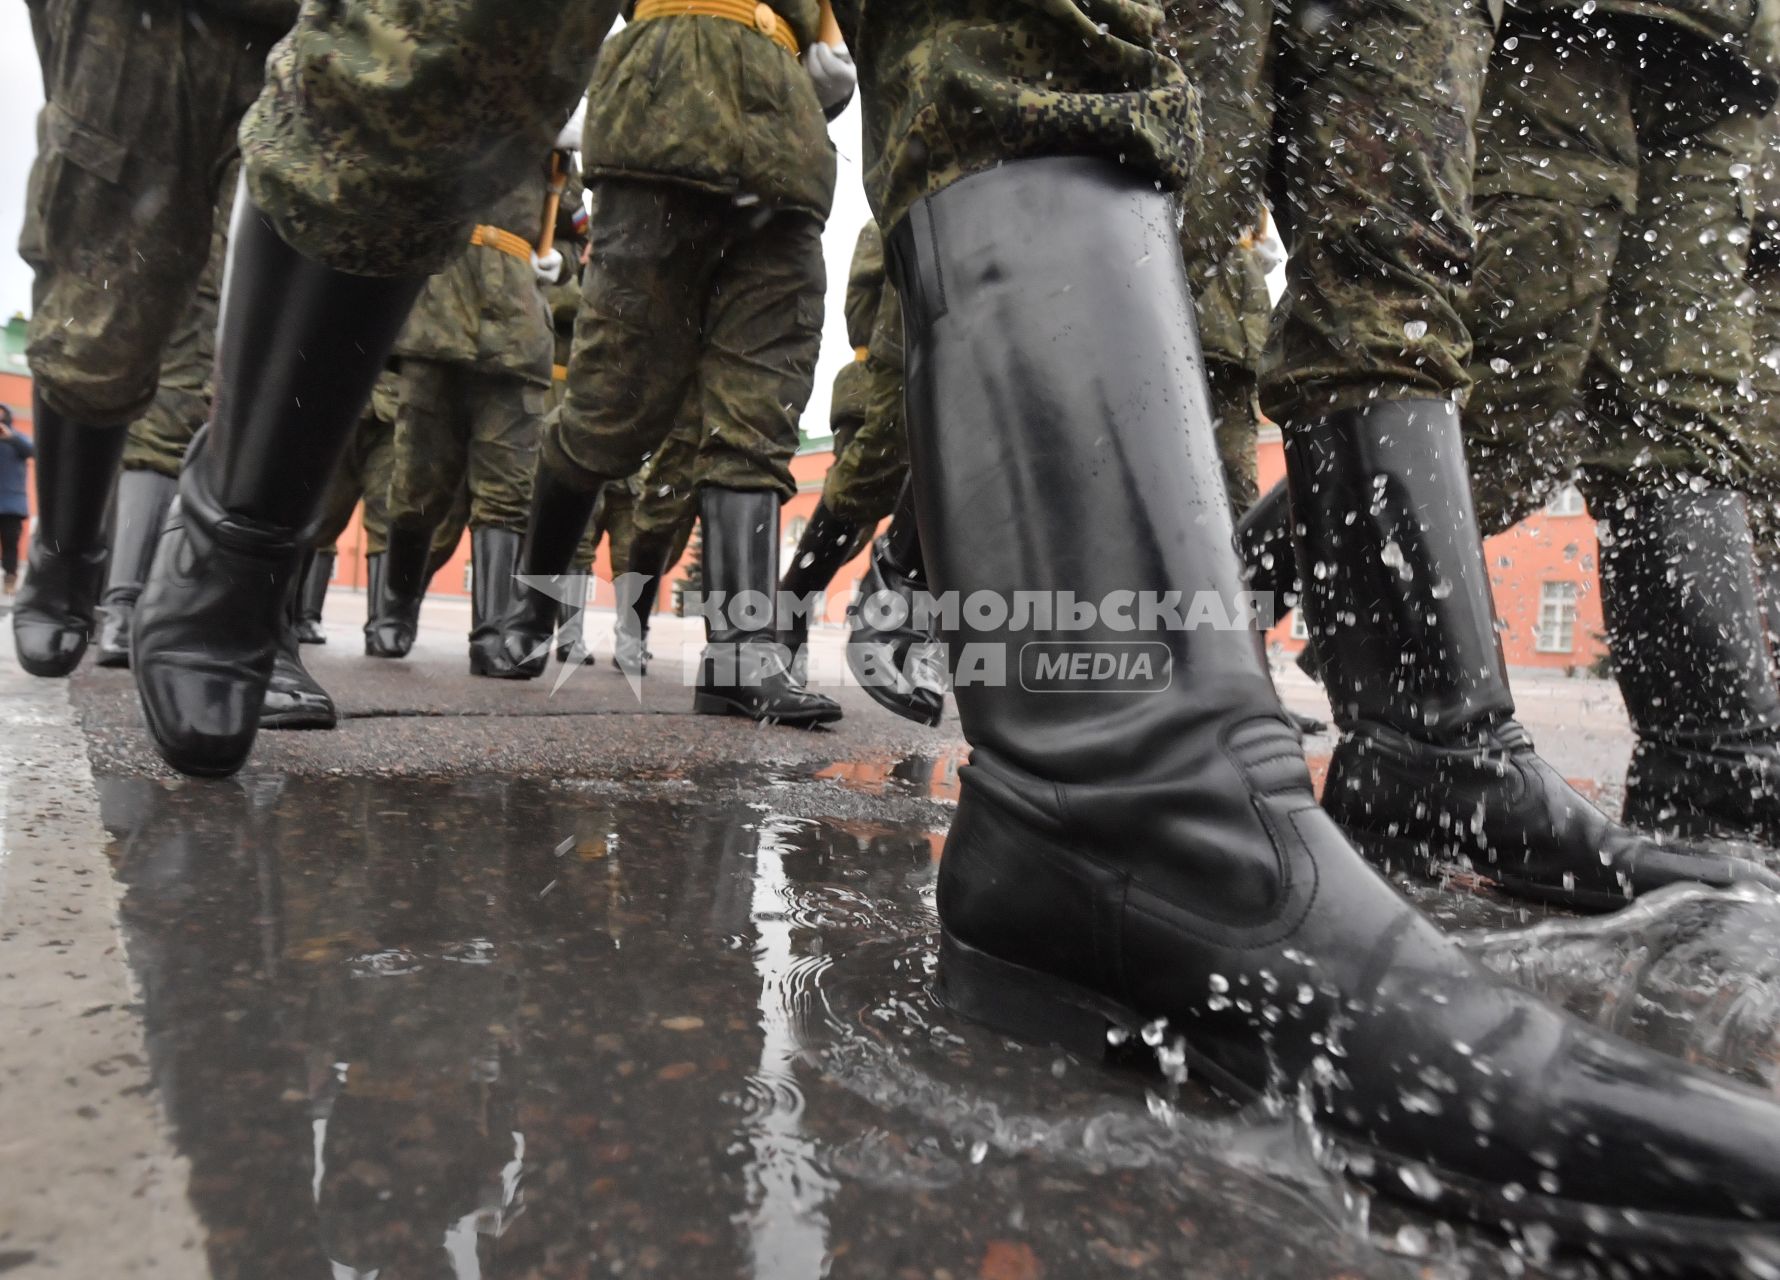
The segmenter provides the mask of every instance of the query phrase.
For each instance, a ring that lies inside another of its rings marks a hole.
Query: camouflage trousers
[[[630,547],[634,532],[635,495],[629,481],[614,481],[603,487],[588,527],[578,545],[573,563],[577,573],[587,574],[596,561],[600,542],[609,538],[610,561],[614,575],[625,572],[628,565]],[[549,396],[550,411],[546,418],[546,431],[550,420],[559,414],[566,395],[566,377],[553,380]],[[559,347],[559,354],[565,362],[568,354]]]
[[[517,378],[424,359],[406,358],[401,362],[400,387],[389,491],[389,526],[395,530],[435,530],[445,522],[460,490],[468,487],[468,521],[471,528],[493,527],[523,532],[526,525],[537,446],[548,394],[545,388]]]
[[[1204,357],[1216,443],[1224,475],[1225,489],[1234,513],[1239,515],[1258,499],[1257,460],[1259,413],[1256,370],[1265,347],[1271,304],[1261,255],[1244,241],[1231,247],[1215,271],[1204,276],[1195,294],[1201,345]]]
[[[894,287],[886,284],[865,359],[851,366],[859,370],[861,418],[844,432],[836,430],[836,457],[825,478],[821,502],[836,517],[862,525],[874,525],[891,514],[910,468],[907,434],[902,412],[903,364],[901,305]]]
[[[405,276],[437,270],[459,249],[477,213],[519,182],[527,156],[541,155],[589,79],[592,56],[619,9],[618,0],[429,0],[336,0],[307,6],[297,28],[268,64],[266,91],[243,123],[242,144],[252,198],[294,248],[339,269],[372,276]],[[1130,0],[915,0],[875,6],[844,0],[835,8],[859,59],[866,142],[866,187],[880,225],[895,226],[913,200],[1008,159],[1064,154],[1100,155],[1179,189],[1193,168],[1198,132],[1196,99],[1176,64],[1162,52],[1159,10]]]
[[[398,375],[386,370],[374,388],[370,406],[363,415],[332,482],[313,541],[314,548],[323,554],[336,554],[336,542],[349,526],[352,514],[362,500],[366,555],[376,555],[386,550],[389,524],[388,507],[399,396]],[[467,499],[454,503],[455,529],[450,538],[453,546],[461,533],[467,511]],[[453,522],[449,516],[442,527],[448,531]]]
[[[203,23],[192,21],[182,0],[44,0],[29,6],[48,100],[37,122],[37,155],[29,180],[19,252],[35,273],[27,352],[36,387],[47,403],[77,421],[107,426],[131,422],[148,409],[169,344],[169,318],[187,315],[213,243],[213,216],[231,179],[237,124],[258,91],[271,38],[263,28],[241,26],[207,9]]]
[[[178,327],[172,331],[161,366],[154,397],[147,409],[128,428],[122,462],[124,470],[150,470],[176,478],[192,439],[208,417],[212,392],[211,380],[222,277],[227,255],[229,226],[237,183],[238,165],[230,165],[215,214],[209,255],[190,303]]]
[[[675,183],[595,180],[589,235],[598,249],[586,266],[563,407],[546,430],[539,465],[572,484],[598,484],[631,476],[670,445],[677,418],[695,390],[698,413],[690,434],[692,485],[795,493],[789,465],[798,445],[797,422],[812,390],[821,332],[826,278],[819,220],[803,213],[740,208],[732,200]]]
[[[1187,75],[1206,84],[1208,161],[1188,187],[1183,242],[1195,289],[1203,296],[1208,273],[1257,220],[1262,193],[1268,193],[1290,253],[1286,285],[1259,371],[1260,403],[1287,428],[1375,400],[1450,396],[1467,385],[1470,342],[1460,313],[1461,288],[1475,245],[1469,200],[1476,124],[1493,26],[1484,0],[1334,0],[1330,2],[1233,0],[1228,4],[1175,4],[1169,9],[1173,32]]]
[[[1742,384],[1755,364],[1754,307],[1746,285],[1750,217],[1749,168],[1761,135],[1761,120],[1743,112],[1681,137],[1672,136],[1673,96],[1646,86],[1629,55],[1579,23],[1557,22],[1514,32],[1492,62],[1477,178],[1480,247],[1467,316],[1475,338],[1474,389],[1464,417],[1479,520],[1487,535],[1534,511],[1575,475],[1595,511],[1625,492],[1699,478],[1713,485],[1745,487],[1755,471],[1745,428],[1752,406]]]

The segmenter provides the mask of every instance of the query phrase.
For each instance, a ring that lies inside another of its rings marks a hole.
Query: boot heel
[[[1054,1046],[1090,1060],[1103,1059],[1112,1044],[1123,1043],[1138,1032],[1139,1020],[1134,1013],[1098,995],[1042,973],[997,958],[961,942],[942,930],[934,994],[941,1006],[1012,1037],[1031,1043]]]
[[[723,715],[746,715],[729,700],[719,696],[701,692],[694,695],[693,709],[696,714]]]

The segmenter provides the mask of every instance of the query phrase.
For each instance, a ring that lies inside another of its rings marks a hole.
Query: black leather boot
[[[849,610],[850,631],[846,653],[849,668],[866,693],[882,706],[900,716],[928,726],[937,725],[943,713],[946,671],[942,644],[918,609],[916,597],[927,589],[910,481],[905,482],[889,527],[873,545],[869,567],[860,582],[856,600]]]
[[[15,597],[12,621],[18,662],[30,675],[52,678],[66,677],[78,666],[95,628],[95,610],[105,580],[107,548],[104,532],[107,510],[127,434],[127,426],[97,426],[71,421],[33,393],[37,517],[24,577]]]
[[[244,192],[237,197],[217,346],[217,383],[211,421],[189,452],[174,506],[134,618],[132,666],[151,734],[163,756],[178,770],[203,776],[224,776],[241,767],[251,749],[277,652],[287,593],[343,450],[422,282],[349,276],[304,257],[286,245]]]
[[[101,598],[95,665],[117,669],[128,666],[132,615],[151,564],[169,506],[178,488],[176,479],[151,470],[139,469],[123,471],[118,479],[114,512],[114,523],[105,590]]]
[[[1615,1040],[1486,975],[1381,881],[1316,803],[1296,737],[1277,704],[1253,633],[1242,626],[1133,630],[1101,620],[1090,630],[969,630],[953,640],[1006,652],[1010,680],[958,682],[953,693],[973,753],[939,871],[940,955],[936,994],[947,1007],[1022,1037],[1099,1057],[1148,1043],[1233,1098],[1274,1088],[1298,1099],[1353,1177],[1497,1224],[1537,1222],[1593,1245],[1735,1251],[1734,1232],[1774,1232],[1780,1219],[1780,1107],[1749,1089]],[[1230,612],[1240,585],[1171,200],[1110,162],[1051,159],[1007,163],[918,202],[888,238],[907,331],[906,405],[924,557],[938,592],[1062,591],[1099,604],[1115,592],[1213,592]],[[1037,643],[1095,655],[1136,643],[1169,662],[1165,680],[1126,663],[1109,683],[1064,676]]]
[[[615,620],[613,666],[628,677],[639,678],[646,676],[651,654],[647,646],[650,623],[657,604],[661,581],[669,566],[667,562],[672,552],[672,539],[638,532],[631,542],[628,566],[615,586],[620,596]],[[638,575],[633,581],[623,581],[625,574]]]
[[[259,722],[260,728],[277,730],[334,729],[337,723],[337,710],[330,696],[303,665],[300,652],[300,622],[305,583],[314,571],[315,551],[304,554],[301,571],[293,576],[278,638],[277,652],[262,706]]]
[[[707,620],[707,640],[694,697],[694,711],[703,714],[738,715],[769,723],[811,728],[841,719],[841,709],[831,698],[809,691],[792,676],[786,652],[776,639],[773,594],[778,583],[777,560],[780,498],[772,492],[737,491],[708,485],[699,492],[704,552],[704,593],[711,605],[721,611],[721,623]],[[740,598],[752,594],[760,605],[757,618],[749,618]]]
[[[807,681],[808,656],[806,651],[812,610],[819,594],[826,591],[838,571],[859,552],[862,529],[857,522],[839,519],[820,500],[811,514],[778,587],[781,595],[790,605],[780,623],[778,639],[790,655],[790,670],[799,684]]]
[[[365,656],[379,658],[400,656],[386,650],[383,646],[384,628],[388,621],[379,612],[385,598],[385,574],[386,552],[367,553],[366,564],[366,621],[363,628]]]
[[[1287,483],[1280,481],[1236,520],[1235,542],[1251,592],[1257,593],[1258,627],[1265,632],[1284,620],[1298,601],[1302,587],[1297,570]],[[1325,733],[1329,726],[1319,718],[1288,710],[1300,733],[1307,736]],[[1306,644],[1295,662],[1305,674],[1320,683],[1321,677],[1316,665],[1314,646]]]
[[[1760,599],[1764,634],[1767,645],[1770,675],[1780,684],[1780,559],[1772,548],[1768,550],[1766,561],[1758,549],[1758,588]]]
[[[581,580],[582,586],[572,591],[570,597],[559,602],[555,638],[555,651],[557,660],[565,665],[588,666],[596,664],[596,659],[585,643],[585,585],[592,572],[592,564],[578,563],[571,566],[569,578]]]
[[[1637,737],[1628,774],[1624,813],[1627,821],[1685,835],[1723,835],[1780,845],[1780,702],[1764,641],[1749,528],[1742,496],[1726,489],[1700,493],[1648,494],[1605,511],[1600,571],[1607,635],[1620,688]]]
[[[534,475],[531,507],[517,571],[520,576],[552,580],[553,592],[540,591],[523,582],[515,583],[511,604],[501,622],[501,677],[531,680],[542,675],[547,667],[560,597],[569,589],[559,580],[569,571],[598,501],[602,480],[593,478],[587,487],[566,482],[555,469],[540,465]]]
[[[1283,480],[1261,496],[1248,510],[1240,515],[1235,524],[1235,543],[1250,590],[1265,599],[1256,602],[1267,607],[1260,612],[1258,624],[1264,632],[1285,619],[1302,594],[1297,565],[1288,486]]]
[[[472,529],[472,629],[469,648],[470,674],[503,679],[522,678],[506,658],[502,640],[502,622],[511,613],[518,587],[515,579],[522,543],[522,535],[510,529],[483,527]]]
[[[335,553],[317,553],[314,556],[305,574],[300,597],[297,630],[300,644],[324,645],[328,640],[322,624],[325,602],[336,561]]]
[[[374,617],[367,627],[367,655],[400,660],[410,653],[416,640],[420,613],[430,579],[432,531],[392,525],[389,531],[378,588],[373,607]]]
[[[1605,818],[1542,759],[1517,719],[1494,621],[1492,597],[1473,508],[1457,407],[1447,400],[1381,402],[1287,431],[1287,457],[1301,564],[1310,566],[1303,605],[1341,734],[1324,784],[1323,805],[1364,852],[1380,863],[1424,872],[1464,863],[1513,894],[1587,910],[1616,910],[1637,894],[1683,880],[1723,886],[1741,879],[1780,883],[1752,863],[1634,832]]]

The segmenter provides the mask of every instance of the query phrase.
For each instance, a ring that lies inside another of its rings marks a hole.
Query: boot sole
[[[706,693],[697,693],[694,698],[693,709],[696,714],[737,716],[761,723],[800,728],[814,728],[842,720],[842,713],[838,708],[832,711],[822,710],[786,716],[759,716],[741,704],[720,696]]]
[[[334,730],[338,724],[337,714],[318,712],[286,712],[260,716],[259,727],[263,730],[289,731],[306,730]]]
[[[1502,892],[1518,899],[1559,906],[1593,914],[1617,911],[1630,905],[1634,898],[1623,893],[1583,889],[1569,889],[1523,878],[1491,868],[1463,865],[1451,851],[1432,847],[1425,851],[1423,845],[1407,838],[1384,836],[1344,827],[1343,831],[1366,859],[1376,867],[1402,868],[1429,881],[1436,881],[1446,874],[1456,873],[1473,875],[1495,886]]]
[[[1479,1182],[1370,1145],[1333,1129],[1322,1130],[1334,1146],[1372,1171],[1363,1177],[1349,1168],[1347,1176],[1384,1194],[1425,1207],[1430,1202],[1406,1189],[1430,1174],[1458,1209],[1477,1224],[1499,1230],[1508,1225],[1544,1225],[1572,1246],[1601,1246],[1616,1254],[1656,1253],[1691,1267],[1705,1260],[1747,1261],[1751,1242],[1780,1246],[1780,1234],[1759,1224],[1640,1211],[1632,1221],[1616,1208],[1531,1192],[1510,1199],[1498,1185]],[[933,995],[941,1007],[1015,1039],[1064,1050],[1092,1062],[1106,1062],[1115,1040],[1140,1043],[1141,1014],[1097,992],[998,958],[960,942],[942,929]],[[1200,1056],[1186,1041],[1177,1039],[1189,1069],[1238,1104],[1252,1101],[1258,1093]]]

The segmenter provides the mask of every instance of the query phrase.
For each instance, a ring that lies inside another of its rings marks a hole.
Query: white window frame
[[[1535,652],[1553,654],[1574,653],[1579,591],[1574,581],[1547,581],[1542,583],[1534,634]]]

